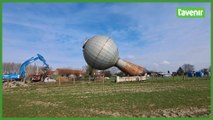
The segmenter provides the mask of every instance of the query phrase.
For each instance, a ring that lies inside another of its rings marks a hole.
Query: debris
[[[30,85],[20,81],[12,81],[10,82],[4,82],[3,85],[3,89],[9,88],[22,87],[27,87]]]
[[[48,78],[50,77],[46,77],[44,81],[45,82],[56,82],[56,80],[54,79]]]

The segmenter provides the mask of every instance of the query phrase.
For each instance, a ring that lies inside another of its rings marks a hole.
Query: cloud
[[[137,63],[150,69],[155,69],[156,65],[152,66],[153,62],[159,63],[166,59],[173,63],[173,64],[167,67],[161,66],[159,70],[163,70],[165,71],[168,69],[174,71],[180,66],[185,63],[190,63],[195,65],[198,70],[203,67],[210,65],[210,22],[209,5],[205,4],[199,4],[198,6],[206,7],[207,13],[208,14],[205,19],[191,19],[185,20],[181,19],[177,19],[175,15],[170,13],[175,11],[177,5],[168,7],[168,9],[171,9],[170,12],[165,12],[165,17],[163,16],[159,19],[165,18],[164,21],[160,21],[156,20],[155,22],[145,23],[140,19],[138,19],[141,26],[134,27],[135,30],[139,31],[141,38],[133,43],[131,40],[129,43],[132,49],[129,49],[128,52],[134,53],[135,56],[143,56],[143,61],[135,61]],[[205,58],[205,60],[202,59]],[[181,6],[183,5],[178,5]]]
[[[131,55],[126,56],[130,59],[135,59],[135,56]]]
[[[128,59],[129,61],[145,67],[148,69],[155,69],[160,71],[175,70],[184,63],[194,64],[196,69],[210,66],[210,4],[206,3],[123,3],[43,3],[3,3],[3,62],[22,62],[37,53],[41,53],[46,58],[50,65],[56,68],[69,66],[75,68],[80,68],[87,63],[83,59],[82,46],[85,39],[97,34],[106,35],[111,36],[117,45],[119,50],[119,56],[124,59]],[[198,6],[206,8],[206,17],[201,19],[184,19],[176,18],[175,8],[182,6]],[[156,8],[161,10],[156,12]]]
[[[156,67],[159,67],[159,64],[158,63],[154,63],[152,64]]]
[[[168,65],[171,63],[169,61],[165,60],[161,62],[163,63],[161,64]]]

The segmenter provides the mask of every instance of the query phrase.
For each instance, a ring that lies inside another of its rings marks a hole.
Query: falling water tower
[[[116,45],[111,38],[106,36],[101,36],[97,35],[89,39],[84,43],[83,48],[83,54],[86,61],[88,65],[96,69],[101,70],[107,69],[113,66],[115,66],[125,73],[131,76],[143,75],[145,72],[144,68],[140,66],[134,64],[127,61],[123,60],[120,58],[119,57],[118,49]]]

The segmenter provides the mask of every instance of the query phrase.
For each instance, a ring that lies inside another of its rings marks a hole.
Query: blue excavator
[[[38,60],[42,61],[45,67],[44,66],[43,70],[46,71],[49,69],[49,66],[46,62],[46,61],[42,55],[38,54],[37,55],[36,57],[32,57],[24,62],[25,63],[21,64],[19,71],[16,75],[16,73],[10,74],[4,74],[3,77],[3,81],[10,80],[18,81],[22,81],[25,77],[25,75],[26,71],[25,71],[27,66],[32,63]]]

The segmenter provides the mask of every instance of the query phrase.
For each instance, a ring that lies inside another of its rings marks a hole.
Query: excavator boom
[[[10,79],[19,80],[24,78],[25,76],[26,71],[25,71],[27,66],[32,63],[38,60],[42,61],[45,66],[45,69],[48,69],[49,67],[49,66],[46,62],[46,61],[42,55],[38,54],[37,55],[36,57],[31,57],[31,58],[27,60],[23,63],[22,64],[19,70],[18,74],[11,74],[3,75],[3,80],[6,79]]]

